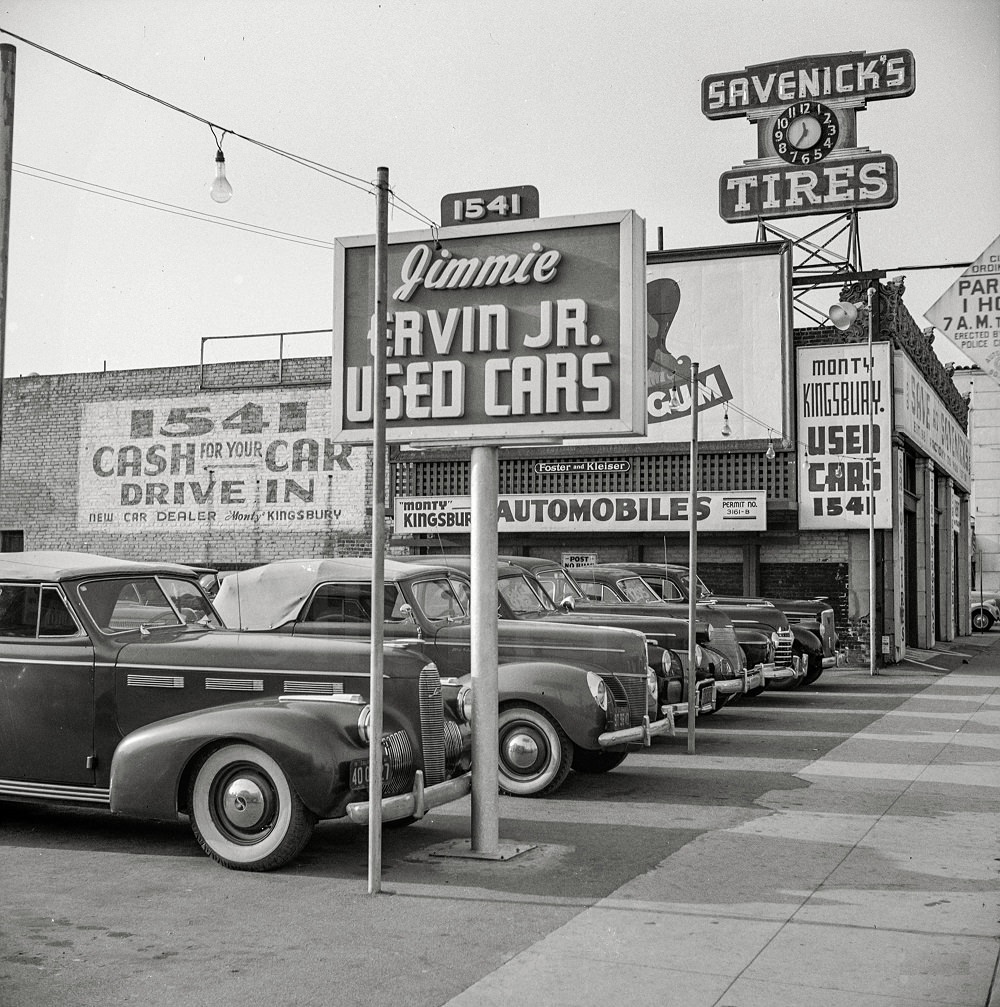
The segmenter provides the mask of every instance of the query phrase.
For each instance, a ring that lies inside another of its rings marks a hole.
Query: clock
[[[839,134],[839,125],[836,115],[828,106],[812,101],[801,101],[788,106],[775,118],[772,130],[772,142],[776,153],[786,162],[796,165],[807,165],[822,160],[835,148]]]

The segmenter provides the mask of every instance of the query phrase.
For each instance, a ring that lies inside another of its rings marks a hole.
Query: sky
[[[744,118],[710,120],[701,113],[701,79],[765,62],[829,53],[909,48],[915,58],[916,90],[909,98],[872,102],[858,118],[858,142],[898,161],[898,205],[858,215],[863,267],[905,274],[905,303],[917,322],[964,270],[911,268],[972,262],[1000,232],[1000,4],[995,0],[619,0],[613,3],[588,0],[381,0],[0,0],[0,28],[17,51],[4,375],[47,374],[198,364],[204,336],[326,330],[333,324],[333,239],[375,231],[375,201],[367,187],[384,165],[396,199],[389,230],[412,231],[440,218],[441,197],[450,192],[530,183],[539,189],[542,216],[634,209],[646,222],[647,246],[680,249],[755,241],[755,224],[723,222],[718,207],[719,175],[756,156],[755,128]],[[230,132],[222,140],[234,196],[223,205],[209,199],[217,141],[207,122]],[[286,354],[329,353],[329,336],[288,337]],[[209,342],[206,360],[250,356],[249,342]],[[777,223],[794,234],[807,234],[831,217],[805,217]],[[939,336],[934,347],[943,361],[970,362]],[[262,144],[347,175],[312,170]]]

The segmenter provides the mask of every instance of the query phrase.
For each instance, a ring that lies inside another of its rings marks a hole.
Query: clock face
[[[772,140],[775,151],[786,162],[797,165],[806,165],[820,161],[835,148],[839,134],[838,120],[832,110],[819,102],[801,101],[788,106],[775,118],[772,130]]]

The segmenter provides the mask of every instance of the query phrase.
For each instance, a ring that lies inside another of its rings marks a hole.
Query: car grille
[[[836,645],[836,636],[834,612],[832,608],[822,610],[821,620],[824,631],[823,638],[823,654],[828,656],[835,653]]]
[[[739,645],[734,627],[730,625],[721,627],[713,626],[710,639],[710,646],[728,658],[736,675],[742,674],[746,664],[743,652]]]
[[[429,664],[421,670],[419,682],[419,698],[421,729],[421,740],[425,781],[428,785],[442,782],[446,777],[445,737],[442,692],[440,677],[435,666]]]
[[[778,639],[775,652],[774,662],[776,666],[783,667],[790,667],[793,662],[793,636],[792,632],[789,628],[788,630],[777,630],[776,635]]]
[[[636,726],[642,723],[647,713],[647,701],[648,689],[646,676],[628,675],[603,675],[602,677],[611,694],[616,700],[628,702],[629,726]]]
[[[414,771],[414,762],[412,746],[408,735],[405,731],[399,730],[384,736],[382,740],[383,759],[384,765],[383,796],[391,796],[408,792],[412,786]]]

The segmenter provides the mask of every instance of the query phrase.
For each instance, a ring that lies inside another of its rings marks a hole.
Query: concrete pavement
[[[794,774],[807,788],[771,791],[759,802],[762,814],[734,824],[718,823],[651,869],[577,915],[448,1001],[449,1007],[481,1007],[519,1002],[580,1007],[624,1001],[682,1007],[979,1007],[1000,1005],[997,975],[1000,923],[1000,650],[988,653],[999,635],[963,638],[934,651],[911,653],[911,662],[884,669],[872,687],[898,680],[913,670],[940,669],[938,678],[912,698]],[[713,757],[678,753],[667,757],[687,766]],[[644,756],[663,766],[664,755]],[[691,818],[709,809],[690,807]],[[858,674],[857,668],[828,674]]]

